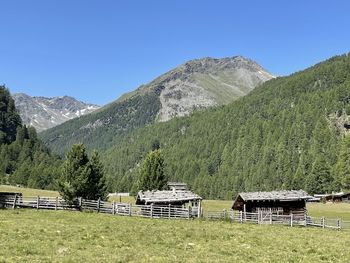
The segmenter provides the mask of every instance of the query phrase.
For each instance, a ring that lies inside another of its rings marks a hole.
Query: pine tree
[[[86,198],[89,199],[95,200],[99,198],[103,199],[101,200],[106,200],[108,192],[104,173],[104,168],[100,160],[100,158],[98,152],[94,150],[90,159],[89,166],[90,164],[91,173],[88,180],[88,190],[86,194]]]
[[[306,181],[306,189],[310,194],[321,193],[325,193],[329,192],[332,188],[333,179],[331,175],[330,167],[324,156],[325,155],[319,155],[313,164],[311,173],[308,177]]]
[[[59,191],[62,197],[67,201],[71,203],[78,197],[85,197],[88,187],[88,180],[91,170],[89,164],[89,160],[85,148],[84,144],[75,144],[67,154],[67,158],[63,166],[63,169],[61,177],[59,181]]]
[[[104,201],[107,197],[107,190],[104,175],[104,169],[100,161],[98,153],[94,151],[90,160],[89,160],[84,144],[74,144],[67,155],[67,160],[64,162],[62,175],[59,181],[59,192],[66,201],[72,202],[79,197],[95,200],[100,198]]]
[[[345,190],[349,190],[350,188],[350,135],[346,135],[343,139],[341,143],[341,146],[339,155],[335,170],[336,174],[336,177],[341,186]]]
[[[164,160],[161,154],[161,150],[154,150],[147,155],[140,168],[139,176],[137,184],[138,190],[159,190],[163,189],[167,182],[164,170],[165,168],[164,164]]]

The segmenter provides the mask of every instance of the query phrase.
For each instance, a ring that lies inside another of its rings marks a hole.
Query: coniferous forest
[[[306,189],[310,194],[349,189],[350,184],[349,167],[349,140],[346,129],[350,106],[350,56],[345,55],[332,58],[303,71],[284,77],[280,77],[269,81],[254,90],[248,95],[228,105],[196,113],[189,117],[181,118],[135,130],[126,136],[103,154],[110,181],[111,189],[119,191],[129,191],[137,175],[139,164],[155,142],[159,144],[165,161],[166,173],[171,181],[185,181],[204,198],[230,198],[239,191],[258,191],[280,189]]]
[[[8,90],[4,86],[0,86],[0,184],[11,183],[9,184],[26,186],[36,188],[55,189],[55,181],[59,175],[59,168],[61,161],[59,157],[52,154],[48,148],[37,138],[36,130],[32,127],[28,128],[22,124],[19,114],[16,110],[14,102]]]

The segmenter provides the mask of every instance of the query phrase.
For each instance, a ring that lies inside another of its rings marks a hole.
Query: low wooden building
[[[167,185],[170,191],[171,190],[182,190],[184,191],[189,189],[187,189],[187,185],[186,183],[178,182],[168,182]]]
[[[315,198],[319,198],[321,201],[328,202],[350,202],[350,193],[338,192],[339,193],[323,194],[315,194],[314,196]]]
[[[253,213],[262,212],[282,215],[297,214],[303,214],[307,213],[306,206],[306,200],[313,197],[308,195],[305,191],[301,190],[297,191],[282,191],[260,192],[253,192],[239,193],[235,200],[233,204],[232,209],[249,213]]]
[[[202,198],[196,194],[188,190],[178,190],[172,189],[174,190],[166,190],[144,191],[139,191],[137,195],[136,202],[137,205],[149,205],[151,204],[160,206],[167,205],[182,206],[188,204],[192,206],[200,206]]]
[[[16,202],[18,203],[22,202],[22,193],[10,192],[0,192],[0,208],[3,208],[11,206],[11,202],[16,198]]]

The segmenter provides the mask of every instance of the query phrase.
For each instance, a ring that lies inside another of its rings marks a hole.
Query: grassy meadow
[[[56,211],[22,209],[10,210],[0,210],[0,247],[5,249],[0,249],[0,262],[152,262],[333,262],[350,262],[350,236],[348,231],[338,231],[328,229],[262,225],[233,223],[217,221],[197,220],[173,220],[126,217],[84,212]],[[350,204],[341,203],[337,204],[326,204],[319,203],[308,205],[309,214],[316,217],[341,218],[345,220],[350,220]],[[0,186],[0,191],[8,191],[21,192],[26,196],[57,196],[58,192],[5,186]],[[232,201],[203,200],[203,209],[209,211],[228,209],[232,206]],[[122,197],[122,202],[134,203],[134,197]]]
[[[19,209],[15,210],[0,210],[0,262],[172,262],[350,262],[350,252],[348,248],[350,241],[349,232],[315,228],[310,228],[246,224],[197,220],[165,220],[116,216],[94,213]]]

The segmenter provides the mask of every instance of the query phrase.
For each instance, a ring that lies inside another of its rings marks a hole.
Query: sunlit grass
[[[349,232],[331,230],[327,229],[261,225],[195,220],[166,220],[115,216],[103,214],[61,211],[53,211],[22,209],[15,210],[0,210],[0,262],[141,262],[350,262],[350,253],[348,247],[350,240]]]
[[[17,192],[24,194],[22,195],[26,197],[31,196],[37,196],[54,197],[59,196],[59,193],[56,191],[44,190],[28,188],[19,187],[6,185],[0,185],[0,191],[7,192]]]

